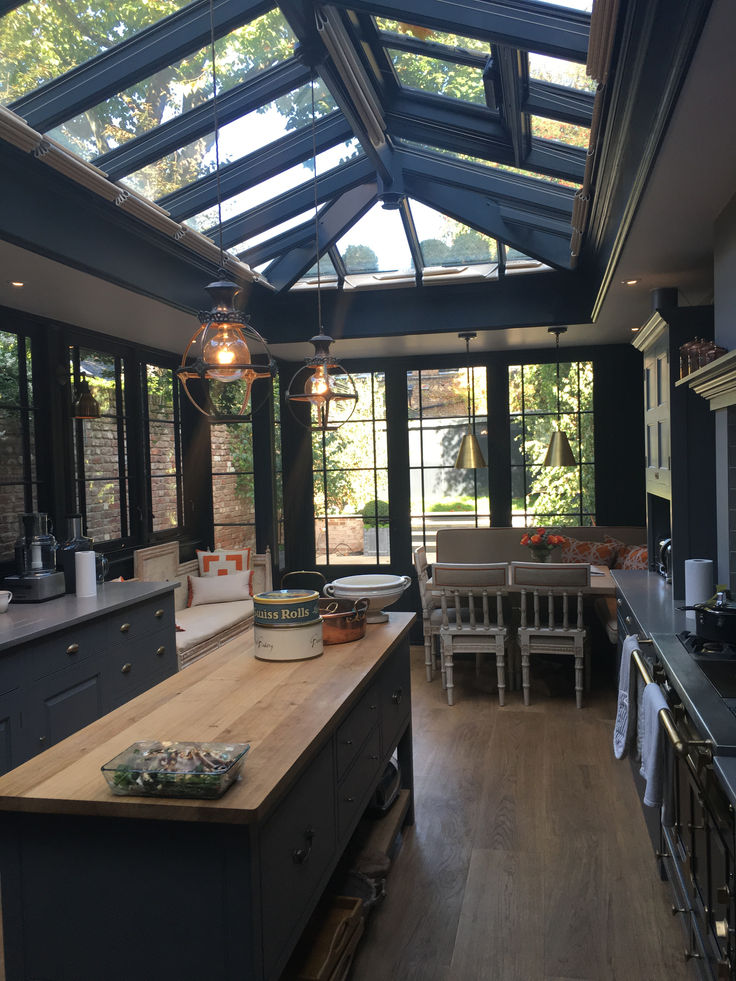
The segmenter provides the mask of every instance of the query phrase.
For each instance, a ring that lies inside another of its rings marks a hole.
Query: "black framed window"
[[[179,393],[179,385],[172,369],[149,363],[141,366],[144,428],[148,435],[145,445],[145,468],[150,496],[150,533],[155,537],[161,537],[179,530],[183,524],[182,445]]]
[[[491,509],[487,469],[455,469],[454,465],[463,437],[468,430],[468,395],[470,399],[473,428],[487,462],[487,374],[483,367],[461,367],[407,371],[407,389],[409,424],[409,452],[412,546],[425,545],[429,561],[435,561],[436,531],[446,527],[480,527],[489,525]]]
[[[335,431],[322,432],[316,429],[312,433],[312,446],[316,559],[317,565],[374,564],[388,564],[390,560],[389,525],[390,518],[385,381],[384,372],[364,372],[352,375],[358,394],[358,402],[350,420]]]
[[[593,363],[587,362],[559,363],[559,426],[567,435],[577,463],[575,467],[550,468],[541,466],[553,431],[558,424],[558,396],[556,367],[554,363],[509,366],[509,390],[512,496],[512,524],[521,527],[537,524],[591,525],[595,519],[595,474],[593,396]]]
[[[210,428],[211,438],[212,492],[214,523],[214,548],[256,547],[254,491],[253,439],[252,424],[249,420],[235,423],[213,423]]]
[[[70,376],[75,391],[84,375],[100,408],[99,419],[74,419],[74,482],[77,511],[84,517],[86,533],[98,543],[129,539],[131,526],[126,423],[126,379],[123,360],[120,356],[81,346],[70,346]]]
[[[18,536],[18,514],[38,510],[38,479],[34,443],[36,421],[33,400],[33,378],[30,339],[22,333],[0,331],[0,457],[2,464],[0,471],[0,562],[13,558],[14,543]]]

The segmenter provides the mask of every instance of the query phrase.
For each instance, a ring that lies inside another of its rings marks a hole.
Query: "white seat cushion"
[[[252,598],[243,600],[225,603],[206,604],[176,611],[176,624],[184,630],[176,632],[176,646],[179,653],[187,650],[191,647],[208,639],[214,635],[231,627],[246,618],[250,618],[253,614],[254,606]]]

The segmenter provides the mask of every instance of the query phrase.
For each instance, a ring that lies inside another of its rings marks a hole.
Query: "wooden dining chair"
[[[575,669],[575,688],[577,707],[582,708],[583,689],[590,687],[590,663],[587,633],[583,623],[583,589],[590,586],[590,566],[583,564],[561,564],[511,562],[510,586],[520,590],[520,625],[518,631],[524,704],[529,706],[530,670],[530,654],[555,654],[573,656]]]
[[[418,546],[413,553],[413,560],[416,571],[422,612],[422,619],[425,654],[425,665],[427,681],[433,681],[435,660],[438,655],[439,638],[441,623],[440,599],[428,591],[427,586],[429,575],[429,569],[426,556],[426,550],[424,546]]]
[[[506,647],[508,636],[504,605],[507,594],[508,563],[471,564],[434,563],[431,589],[440,602],[440,631],[442,682],[450,706],[454,704],[454,655],[458,653],[474,653],[476,657],[476,673],[479,669],[482,653],[495,654],[499,704],[504,706],[506,683]]]

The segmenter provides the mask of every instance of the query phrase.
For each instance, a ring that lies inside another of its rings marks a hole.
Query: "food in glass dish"
[[[221,796],[238,776],[244,757],[250,748],[249,744],[198,742],[182,742],[149,740],[136,742],[102,767],[102,771],[113,793],[121,795],[214,798]]]

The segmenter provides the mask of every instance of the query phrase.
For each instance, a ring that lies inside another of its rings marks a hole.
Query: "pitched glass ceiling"
[[[459,270],[476,276],[501,275],[513,259],[568,269],[573,195],[583,181],[595,87],[585,70],[591,3],[586,0],[538,4],[533,23],[524,22],[525,3],[502,0],[480,21],[472,4],[457,3],[451,16],[428,4],[424,25],[422,5],[394,3],[390,11],[376,0],[381,16],[362,0],[359,11],[322,6],[318,26],[310,0],[269,9],[263,0],[218,0],[214,6],[220,175],[215,174],[215,127],[208,0],[151,0],[133,5],[103,0],[27,0],[0,18],[0,100],[38,131],[105,172],[111,180],[157,202],[175,220],[218,240],[218,194],[220,199],[225,246],[264,273],[280,291],[315,277],[317,252],[331,282],[357,286],[367,277],[403,277],[421,282],[424,270]],[[316,72],[314,120],[310,77]],[[315,193],[320,207],[317,234],[314,219]]]

